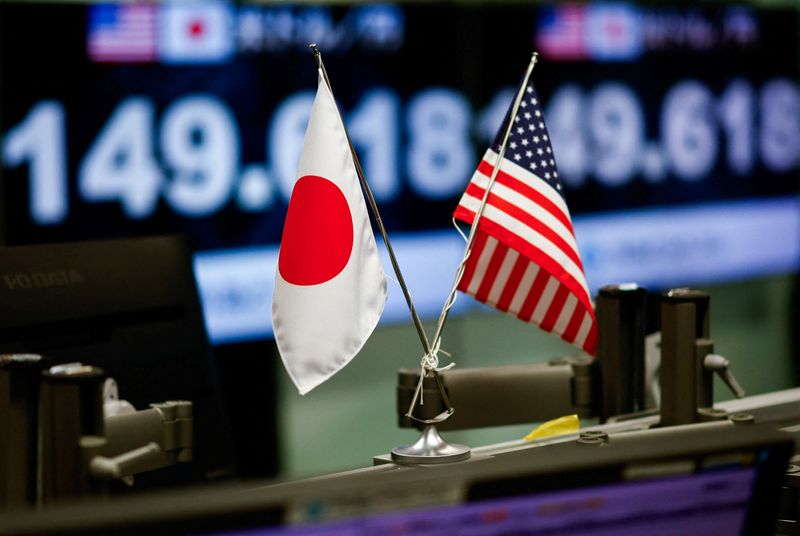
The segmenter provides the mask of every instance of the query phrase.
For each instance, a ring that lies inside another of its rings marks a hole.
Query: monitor
[[[187,399],[193,403],[193,461],[137,477],[139,484],[174,485],[214,480],[235,475],[236,466],[227,413],[215,364],[205,330],[191,263],[191,255],[185,240],[174,236],[148,238],[71,242],[56,244],[0,247],[0,353],[39,353],[53,363],[80,362],[100,367],[118,382],[120,398],[127,400],[138,410],[150,408],[148,404]]]
[[[558,492],[532,493],[512,497],[496,498],[437,508],[424,508],[400,513],[378,514],[340,521],[294,527],[260,528],[210,533],[216,536],[314,536],[396,534],[419,536],[473,534],[485,536],[513,534],[526,535],[540,535],[591,536],[629,534],[671,535],[742,534],[748,514],[755,472],[754,468],[736,468],[732,467],[706,474],[659,478],[644,482],[594,486]]]
[[[451,226],[450,216],[476,164],[497,129],[533,49],[542,55],[532,77],[545,104],[545,114],[592,293],[601,285],[630,281],[654,288],[715,283],[794,272],[800,258],[800,207],[796,195],[800,157],[799,22],[797,7],[701,2],[696,4],[599,2],[536,6],[518,2],[271,4],[211,0],[190,3],[1,2],[0,12],[0,131],[2,135],[1,220],[6,244],[20,244],[180,231],[189,237],[211,342],[220,344],[270,339],[269,305],[280,236],[316,82],[316,66],[307,46],[318,43],[346,124],[378,202],[418,310],[426,319],[439,314],[464,243]],[[391,291],[383,322],[409,321],[402,294]],[[455,314],[476,305],[460,299]]]

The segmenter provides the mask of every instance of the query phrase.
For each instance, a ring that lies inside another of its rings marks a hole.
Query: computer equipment
[[[78,362],[101,368],[118,383],[120,398],[127,400],[137,409],[147,409],[149,404],[173,400],[188,400],[194,404],[194,462],[139,477],[140,484],[174,485],[231,476],[236,470],[229,432],[228,419],[203,321],[188,248],[184,240],[174,235],[147,238],[4,247],[0,249],[0,353],[41,354],[52,364]]]

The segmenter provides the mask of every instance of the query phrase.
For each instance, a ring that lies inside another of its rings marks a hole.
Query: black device
[[[188,249],[184,240],[174,236],[0,248],[0,354],[39,354],[46,357],[50,364],[80,362],[101,368],[118,382],[121,397],[140,409],[146,409],[150,403],[172,400],[188,400],[194,404],[194,462],[141,476],[142,482],[163,485],[202,481],[234,474],[235,463],[228,422],[211,350],[205,331]]]
[[[797,8],[710,3],[585,3],[562,6],[504,2],[363,4],[261,4],[210,0],[197,5],[60,2],[0,2],[0,166],[0,238],[10,245],[180,232],[188,236],[199,260],[197,272],[213,344],[263,340],[273,334],[267,310],[277,250],[318,72],[307,45],[315,41],[323,52],[340,108],[422,317],[436,317],[464,247],[449,218],[479,160],[495,135],[532,50],[542,55],[534,74],[590,288],[630,280],[653,289],[730,281],[796,271],[798,264],[797,170],[800,163]],[[389,300],[384,321],[408,321],[403,300]],[[192,23],[208,30],[201,39],[191,40]],[[458,313],[471,302],[463,299],[452,312]]]

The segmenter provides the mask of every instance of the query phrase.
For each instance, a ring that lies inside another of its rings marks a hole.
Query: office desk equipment
[[[310,534],[549,534],[558,528],[564,534],[678,534],[768,534],[772,526],[785,465],[793,450],[793,439],[768,427],[717,422],[622,434],[590,435],[564,443],[540,448],[532,445],[455,464],[409,467],[386,465],[317,478],[270,485],[199,490],[122,500],[102,506],[87,504],[52,509],[36,515],[5,517],[0,534],[33,535],[140,534],[152,532],[189,535]]]
[[[73,459],[63,452],[79,452],[76,437],[103,435],[101,380],[106,374],[119,380],[121,398],[152,415],[149,404],[183,400],[192,402],[197,432],[189,462],[164,471],[141,476],[139,485],[170,485],[208,480],[232,474],[235,467],[225,411],[202,318],[187,245],[177,237],[148,238],[0,248],[0,354],[18,356],[0,362],[0,417],[9,446],[0,463],[0,507],[7,492],[10,502],[40,503],[48,494],[33,489],[39,472],[50,473],[44,460]],[[141,445],[135,444],[135,434],[127,435],[134,443],[113,455],[147,444],[152,432],[143,432]],[[51,366],[77,362],[90,368],[52,371]],[[23,472],[29,485],[19,486],[9,472]],[[36,428],[49,439],[37,448]],[[39,407],[39,395],[52,401]],[[67,393],[69,382],[80,394]],[[120,430],[120,426],[111,424],[108,431]],[[31,361],[23,356],[44,356]],[[36,452],[41,454],[37,469]]]

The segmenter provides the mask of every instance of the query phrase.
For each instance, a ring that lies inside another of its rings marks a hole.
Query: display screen
[[[629,281],[656,287],[706,283],[795,271],[800,257],[800,208],[797,197],[800,158],[799,11],[715,4],[704,7],[639,6],[619,3],[531,6],[512,4],[395,4],[330,6],[238,4],[215,2],[153,4],[0,3],[0,131],[2,135],[2,214],[6,243],[15,244],[179,232],[188,236],[196,252],[195,267],[211,339],[216,343],[271,337],[270,304],[278,246],[317,80],[317,68],[307,44],[318,43],[346,124],[418,309],[425,318],[439,314],[465,244],[452,227],[451,214],[485,148],[495,135],[534,49],[541,55],[532,77],[545,105],[545,116],[590,287]],[[401,291],[392,288],[383,321],[409,320]],[[456,304],[461,310],[477,305],[464,298]]]
[[[214,536],[315,536],[391,534],[401,536],[446,536],[452,534],[471,534],[483,536],[516,535],[576,535],[609,536],[624,534],[674,535],[745,534],[745,523],[752,498],[755,472],[753,468],[730,467],[718,472],[640,482],[629,482],[488,500],[430,509],[380,514],[341,521],[274,528],[266,527],[236,531],[214,532]]]

